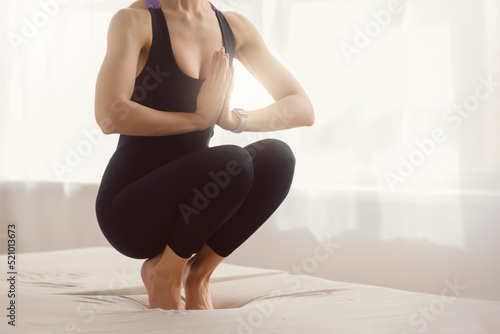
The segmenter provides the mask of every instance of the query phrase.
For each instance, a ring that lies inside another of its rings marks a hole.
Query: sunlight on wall
[[[363,229],[372,230],[383,240],[400,237],[425,238],[435,242],[463,247],[464,243],[460,204],[458,173],[449,173],[458,171],[457,150],[452,136],[448,142],[434,149],[440,154],[430,155],[422,166],[393,193],[386,188],[385,172],[398,168],[398,155],[406,156],[416,149],[415,140],[424,140],[437,127],[443,127],[443,114],[454,102],[451,64],[449,27],[446,21],[423,15],[421,5],[415,2],[405,2],[402,12],[387,18],[379,33],[371,37],[368,45],[347,57],[340,46],[347,43],[354,46],[359,31],[367,31],[377,21],[372,14],[387,10],[387,1],[309,1],[293,5],[290,23],[288,58],[291,68],[310,95],[316,110],[316,136],[311,136],[324,144],[315,150],[312,140],[306,162],[309,173],[296,183],[315,188],[318,193],[327,188],[339,190],[327,213],[305,204],[305,211],[314,210],[316,230],[336,234],[341,230]],[[364,220],[360,215],[360,211],[372,212],[370,226],[360,226]],[[302,201],[319,201],[316,197],[307,196]],[[330,221],[335,227],[328,228],[324,223]],[[343,208],[331,206],[335,203],[343,203]],[[435,215],[435,219],[428,219],[428,214]],[[355,207],[348,203],[361,202]],[[429,197],[430,190],[436,193]]]
[[[233,63],[235,70],[235,80],[231,104],[232,108],[237,107],[249,110],[261,108],[266,106],[274,102],[272,98],[267,92],[246,69],[236,58]],[[233,134],[216,126],[214,135],[210,142],[210,147],[227,144],[234,144],[244,146],[261,139],[273,137],[273,138],[278,136],[273,133],[254,133],[244,132],[240,134]]]
[[[321,132],[321,141],[328,145],[328,155],[321,149],[315,150],[311,144],[310,158],[317,166],[307,166],[316,170],[317,179],[309,181],[320,183],[328,182],[345,186],[374,185],[383,179],[383,174],[397,162],[393,158],[415,148],[414,140],[425,135],[441,124],[443,113],[453,103],[448,28],[445,23],[426,25],[406,17],[406,12],[393,16],[387,26],[358,54],[352,55],[350,64],[339,47],[343,43],[353,43],[357,29],[364,29],[374,21],[370,13],[385,10],[388,1],[315,1],[300,3],[293,6],[290,23],[288,58],[291,69],[310,95],[316,110],[316,131]],[[444,147],[439,159],[428,159],[424,167],[433,173],[419,173],[420,177],[415,176],[408,184],[416,188],[423,180],[428,187],[439,172],[456,169],[456,150]],[[358,174],[365,174],[367,180],[360,182]]]

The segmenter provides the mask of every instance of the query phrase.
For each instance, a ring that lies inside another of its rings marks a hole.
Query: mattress
[[[1,324],[2,332],[42,334],[79,333],[205,333],[209,334],[292,333],[384,333],[407,334],[420,333],[461,334],[500,334],[500,302],[475,300],[459,298],[462,287],[456,278],[443,282],[443,293],[439,295],[422,294],[379,287],[332,281],[309,276],[292,274],[284,271],[246,267],[222,263],[212,275],[211,292],[215,310],[173,310],[149,309],[147,295],[140,277],[141,260],[129,259],[108,246],[59,251],[16,254],[16,274],[10,276],[5,269],[6,278],[1,281],[3,319]],[[11,300],[15,302],[15,326],[9,325],[9,307]],[[7,269],[7,255],[0,255],[0,262]],[[15,298],[6,294],[9,290],[15,292]],[[15,282],[9,280],[14,275]]]

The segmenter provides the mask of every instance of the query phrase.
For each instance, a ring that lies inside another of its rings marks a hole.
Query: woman
[[[222,13],[206,0],[141,0],[117,12],[111,21],[108,33],[108,49],[97,79],[95,107],[96,121],[105,134],[120,133],[118,145],[105,170],[96,200],[96,212],[100,228],[111,245],[124,255],[139,259],[147,259],[142,266],[141,275],[148,294],[150,308],[181,309],[181,288],[184,284],[186,309],[213,309],[209,288],[210,276],[220,263],[255,232],[279,206],[287,195],[293,178],[296,159],[286,143],[273,139],[265,139],[242,148],[236,145],[208,146],[215,125],[232,132],[253,131],[272,131],[312,125],[314,121],[313,108],[305,92],[289,72],[271,55],[254,26],[240,14],[229,12]],[[257,110],[230,109],[234,72],[232,65],[233,57],[239,60],[267,90],[277,102]]]

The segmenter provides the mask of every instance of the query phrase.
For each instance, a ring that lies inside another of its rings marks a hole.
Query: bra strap
[[[227,21],[221,11],[216,11],[216,15],[218,19],[221,31],[222,31],[224,48],[229,55],[229,68],[231,68],[233,64],[233,60],[235,51],[235,38],[233,33]]]
[[[147,4],[148,8],[152,8],[156,9],[161,8],[159,3],[158,0],[145,0],[146,4]]]
[[[209,1],[210,4],[212,9],[216,12],[219,12],[219,10]]]
[[[158,0],[145,0],[146,4],[147,4],[148,8],[154,8],[156,9],[161,8],[159,3]],[[219,10],[209,1],[210,4],[212,9],[217,12],[219,12]]]

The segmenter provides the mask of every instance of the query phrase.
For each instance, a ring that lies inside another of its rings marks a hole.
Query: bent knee
[[[256,157],[260,154],[267,160],[278,166],[282,169],[288,169],[295,170],[296,159],[294,154],[292,150],[287,143],[281,140],[272,138],[268,138],[255,143],[258,149]]]
[[[233,184],[239,187],[250,188],[253,182],[254,173],[252,159],[249,153],[241,147],[236,145],[225,145],[217,147],[220,152],[221,153],[214,158],[222,159],[221,162],[225,169],[224,171],[230,177]]]
[[[295,156],[288,144],[280,140],[272,138],[268,138],[254,143],[245,147],[245,148],[253,158],[255,177],[261,180],[258,182],[263,182],[274,185],[278,188],[285,188],[289,187],[293,179],[296,161]]]

